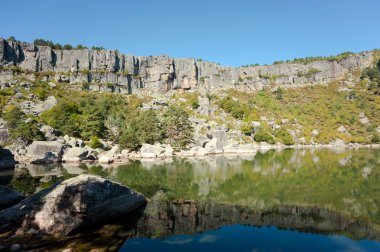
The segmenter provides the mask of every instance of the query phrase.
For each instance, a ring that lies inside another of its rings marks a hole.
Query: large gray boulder
[[[62,161],[67,162],[76,162],[84,160],[87,158],[89,152],[88,149],[83,148],[79,147],[72,147],[74,148],[69,148],[63,156]]]
[[[157,145],[143,144],[140,150],[142,158],[154,158],[161,154],[165,152],[165,149]]]
[[[59,142],[53,141],[35,141],[30,145],[28,146],[27,150],[26,157],[30,159],[32,163],[48,163],[59,162],[62,160],[63,152],[64,154],[65,145]]]
[[[9,149],[4,149],[0,148],[0,169],[5,168],[14,168],[15,166],[15,161],[14,156]]]
[[[32,227],[37,229],[41,232],[56,236],[64,236],[69,234],[76,230],[91,226],[97,223],[103,223],[113,218],[119,217],[128,213],[146,204],[146,200],[143,195],[130,189],[122,185],[94,175],[83,174],[67,180],[50,188],[44,190],[22,201],[16,205],[0,212],[0,225],[12,223],[17,224],[23,223],[23,229],[29,230]]]
[[[0,201],[0,210],[4,209],[18,203],[19,202],[25,198],[25,196],[24,196],[18,192],[12,189],[2,185],[0,185],[0,196],[1,194]]]

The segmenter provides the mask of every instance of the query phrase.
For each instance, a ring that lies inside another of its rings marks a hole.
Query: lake
[[[26,194],[31,194],[56,182],[83,173],[92,173],[119,182],[145,194],[150,200],[146,208],[136,212],[124,220],[117,220],[101,227],[78,234],[67,242],[58,245],[50,244],[48,248],[56,249],[69,243],[76,248],[84,250],[95,247],[111,251],[208,251],[212,250],[225,251],[237,250],[242,251],[380,251],[380,150],[370,149],[320,149],[300,150],[287,149],[280,151],[272,151],[243,156],[213,156],[198,158],[176,158],[168,160],[146,160],[104,166],[87,164],[64,164],[48,166],[28,165],[16,168],[13,175],[8,173],[0,182],[7,184]]]

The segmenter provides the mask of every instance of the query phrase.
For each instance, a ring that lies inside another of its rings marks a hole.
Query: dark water
[[[137,161],[122,165],[103,166],[91,165],[29,166],[17,169],[10,185],[23,192],[30,194],[55,182],[82,173],[92,173],[115,180],[143,193],[151,199],[145,210],[124,224],[124,220],[94,231],[90,235],[77,238],[70,242],[83,250],[96,246],[107,250],[135,251],[208,251],[212,250],[227,251],[235,250],[244,251],[380,251],[380,150],[363,149],[357,150],[320,150],[295,150],[271,151],[253,156],[229,157],[221,156],[153,161]]]
[[[247,251],[251,252],[268,251],[280,251],[284,252],[301,251],[317,252],[324,251],[350,251],[354,252],[375,251],[380,251],[380,244],[376,242],[366,240],[358,241],[354,241],[346,237],[341,236],[323,235],[318,235],[285,230],[279,230],[274,227],[265,227],[261,228],[237,225],[231,226],[224,226],[217,230],[208,231],[203,233],[191,235],[179,235],[173,236],[163,239],[156,239],[142,238],[129,240],[125,242],[119,251],[187,251],[191,252],[196,251]]]

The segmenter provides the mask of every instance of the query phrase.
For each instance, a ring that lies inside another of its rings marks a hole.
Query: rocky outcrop
[[[146,201],[144,196],[120,184],[92,175],[83,174],[73,178],[69,179],[48,189],[46,189],[22,201],[13,207],[0,211],[0,225],[12,223],[15,224],[23,222],[23,229],[27,230],[34,228],[42,232],[57,236],[64,236],[76,230],[99,223],[126,214],[135,209],[144,205]]]
[[[372,61],[371,52],[358,53],[338,61],[331,61],[325,60],[312,62],[307,64],[291,63],[278,64],[269,66],[231,67],[223,67],[218,64],[190,59],[175,59],[165,56],[136,57],[109,50],[92,50],[88,49],[76,50],[54,50],[49,47],[9,41],[0,38],[0,66],[16,66],[26,71],[34,72],[39,71],[45,73],[45,79],[66,83],[77,84],[89,83],[89,89],[96,91],[108,91],[120,93],[136,93],[143,89],[158,92],[164,92],[174,89],[194,89],[204,92],[227,88],[235,88],[243,90],[256,90],[268,85],[275,86],[298,86],[310,83],[325,83],[340,78],[350,70],[367,66]],[[0,83],[10,81],[18,72],[5,68],[0,74]]]
[[[12,189],[2,185],[0,185],[0,196],[1,194],[0,201],[0,210],[4,209],[18,203],[20,201],[24,199],[26,197],[24,196],[18,192]]]

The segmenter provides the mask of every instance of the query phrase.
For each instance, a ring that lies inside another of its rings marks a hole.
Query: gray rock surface
[[[143,158],[154,158],[161,154],[165,152],[165,149],[157,145],[143,144],[140,150],[141,154]]]
[[[23,229],[29,230],[32,226],[45,233],[56,236],[64,236],[80,228],[82,228],[114,218],[124,215],[137,208],[143,206],[146,202],[145,197],[141,194],[130,189],[120,184],[92,175],[83,174],[76,177],[66,180],[59,184],[44,190],[24,200],[12,207],[6,209],[0,212],[0,226],[7,223],[11,223],[18,224],[23,223]]]
[[[9,41],[0,38],[0,66],[18,66],[23,69],[33,71],[52,71],[53,75],[46,77],[60,82],[74,84],[91,83],[90,90],[99,91],[108,91],[122,93],[137,93],[143,89],[159,92],[164,92],[175,89],[194,89],[202,92],[213,91],[223,88],[234,88],[247,91],[260,89],[267,85],[282,86],[298,86],[311,83],[326,83],[340,78],[350,70],[367,66],[372,62],[371,52],[364,52],[352,55],[339,61],[331,61],[325,60],[312,62],[308,64],[286,63],[267,66],[237,67],[223,67],[218,64],[190,59],[174,59],[163,55],[159,56],[139,57],[122,54],[116,51],[106,50],[54,50],[49,47]],[[13,71],[3,71],[0,77],[0,83],[5,82],[13,77]],[[311,68],[319,71],[311,76],[305,75]],[[100,83],[113,83],[112,88]],[[265,76],[272,76],[272,78],[265,78]],[[201,111],[206,114],[207,110]]]
[[[81,161],[86,159],[89,152],[87,149],[79,147],[74,147],[66,150],[62,158],[62,161],[67,162],[76,162]]]
[[[27,157],[32,159],[31,162],[36,163],[48,163],[57,162],[61,161],[64,151],[65,147],[65,145],[59,142],[53,141],[35,141],[30,145],[28,146],[26,155]]]

